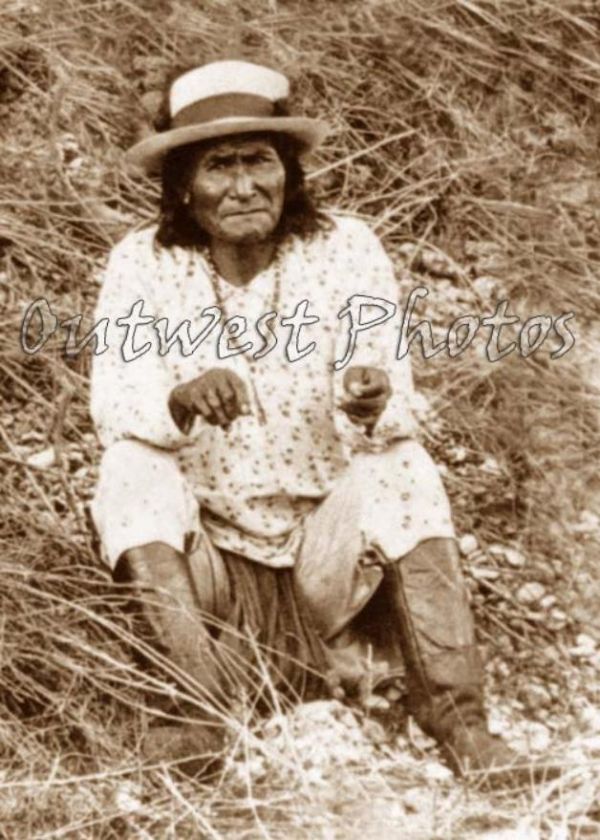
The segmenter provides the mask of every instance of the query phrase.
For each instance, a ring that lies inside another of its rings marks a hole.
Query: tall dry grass
[[[337,769],[340,798],[320,799],[296,764],[278,777],[284,758],[268,763],[271,780],[236,788],[230,777],[196,792],[162,771],[141,777],[135,751],[148,712],[140,708],[148,690],[168,693],[173,682],[164,670],[151,687],[131,659],[132,630],[95,555],[86,515],[98,453],[87,409],[88,355],[66,359],[57,340],[32,357],[23,355],[17,339],[24,309],[35,297],[46,296],[59,318],[91,313],[97,293],[96,277],[109,248],[130,227],[154,218],[158,187],[125,169],[120,154],[147,129],[164,78],[173,66],[237,55],[277,65],[294,80],[296,109],[331,121],[332,137],[310,162],[311,184],[322,201],[370,219],[396,261],[431,291],[424,311],[442,331],[453,318],[468,311],[489,314],[502,296],[522,315],[574,311],[577,346],[561,360],[550,361],[545,350],[527,361],[513,356],[493,365],[472,352],[452,361],[444,355],[426,364],[414,358],[418,380],[435,408],[424,434],[437,460],[448,467],[447,481],[460,531],[476,533],[481,545],[511,542],[529,558],[524,571],[503,573],[497,592],[474,586],[482,637],[493,648],[500,635],[509,639],[510,690],[536,673],[555,682],[563,711],[573,706],[573,694],[593,689],[594,671],[573,668],[565,652],[578,625],[553,630],[514,604],[514,588],[531,577],[541,579],[573,616],[578,602],[571,594],[581,579],[600,590],[590,564],[594,534],[572,530],[594,489],[598,450],[598,394],[585,377],[579,348],[598,316],[599,216],[597,167],[600,87],[600,15],[596,3],[554,0],[457,0],[453,2],[296,2],[113,0],[6,0],[0,11],[0,116],[2,127],[0,222],[0,420],[3,517],[1,527],[2,690],[0,694],[0,807],[7,837],[78,836],[336,836],[353,825],[365,836],[378,815],[348,812],[347,802],[379,794],[383,809],[397,800],[397,786],[423,782],[419,767],[405,767],[401,784],[385,761],[366,759],[359,771]],[[436,824],[419,823],[420,836],[475,836],[485,825],[488,800],[469,801],[449,788],[439,793]],[[538,811],[549,826],[570,825],[569,808],[539,794]],[[456,270],[431,272],[421,254],[430,247],[453,259]],[[52,447],[52,464],[41,470],[26,459]],[[525,819],[526,806],[520,801],[501,805],[506,815]],[[402,814],[382,830],[409,830]],[[264,748],[248,734],[246,757]]]

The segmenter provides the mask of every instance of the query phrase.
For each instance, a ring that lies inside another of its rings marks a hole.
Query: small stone
[[[577,635],[576,640],[576,645],[569,650],[569,652],[572,656],[580,658],[589,658],[595,655],[596,649],[596,641],[587,634],[582,633]]]
[[[544,586],[538,582],[532,581],[521,586],[517,592],[517,600],[524,605],[531,605],[537,603],[545,595],[546,591]]]
[[[490,554],[501,557],[503,556],[505,550],[505,546],[499,543],[493,543],[488,546],[487,550]]]
[[[504,678],[509,678],[511,675],[511,669],[508,663],[504,660],[500,660],[496,662],[495,669],[499,677]]]
[[[488,729],[491,735],[504,736],[510,731],[511,724],[506,714],[496,706],[491,706],[488,717]]]
[[[385,689],[385,694],[386,698],[390,703],[394,703],[399,701],[403,696],[403,692],[396,686],[392,685]]]
[[[479,276],[473,281],[473,285],[479,295],[485,298],[491,297],[496,291],[498,284],[498,279],[490,276]]]
[[[115,793],[115,803],[119,810],[123,814],[131,814],[143,812],[144,807],[141,801],[141,791],[138,786],[130,782],[122,782],[117,787]]]
[[[456,277],[460,276],[460,269],[454,261],[447,255],[431,249],[424,249],[421,254],[420,265],[428,272],[435,276],[446,277]]]
[[[389,739],[385,729],[381,723],[372,719],[366,719],[362,725],[363,732],[369,741],[374,744],[381,745],[385,743]]]
[[[430,761],[425,765],[424,772],[426,779],[430,782],[450,782],[453,778],[453,773],[449,768],[439,762]]]
[[[369,694],[361,701],[361,705],[368,711],[386,711],[390,709],[390,704],[386,698],[375,694]]]
[[[576,642],[577,646],[581,647],[585,647],[592,650],[595,650],[597,644],[595,639],[589,635],[584,633],[581,633],[576,636]]]
[[[506,547],[504,551],[504,557],[506,561],[511,567],[516,568],[521,568],[526,564],[526,559],[522,553],[517,550],[513,548]]]
[[[577,712],[577,718],[580,724],[585,731],[593,734],[600,733],[600,709],[594,707],[590,705],[584,707]]]
[[[460,538],[459,543],[459,550],[464,557],[468,556],[477,550],[479,546],[477,538],[472,534],[465,534]]]
[[[570,526],[570,530],[575,533],[588,534],[600,530],[600,518],[595,514],[588,510],[584,510],[581,514],[578,522]]]
[[[42,470],[48,469],[56,463],[56,453],[54,447],[52,446],[39,452],[35,453],[27,458],[26,463],[30,466]]]
[[[550,744],[551,738],[551,734],[549,728],[544,724],[537,722],[530,722],[527,727],[526,736],[528,748],[532,751],[537,752],[542,752],[547,750]]]
[[[513,568],[521,568],[526,564],[526,559],[524,555],[516,549],[497,543],[493,543],[487,548],[488,553],[506,562]]]
[[[523,687],[518,694],[518,698],[529,710],[534,711],[552,706],[552,699],[550,694],[541,684],[533,683]]]
[[[558,599],[553,595],[550,594],[543,597],[540,601],[539,605],[542,609],[546,610],[550,609],[556,605]]]
[[[472,576],[477,580],[485,580],[492,581],[496,580],[500,577],[500,573],[498,570],[487,567],[474,567],[470,570]]]
[[[488,474],[497,475],[502,473],[502,470],[498,462],[495,458],[491,457],[486,457],[482,464],[480,465],[480,469]]]
[[[564,628],[568,621],[568,616],[564,611],[558,608],[553,608],[550,612],[547,621],[548,628],[552,630],[559,630]]]
[[[457,446],[455,447],[451,447],[449,451],[449,455],[454,463],[460,463],[464,462],[467,458],[468,452],[466,448],[462,446]]]

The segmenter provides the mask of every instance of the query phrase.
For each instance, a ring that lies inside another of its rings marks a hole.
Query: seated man
[[[154,629],[175,664],[211,697],[227,697],[235,680],[224,649],[248,656],[254,641],[273,652],[279,673],[302,695],[310,689],[290,663],[301,662],[314,673],[344,665],[360,679],[365,642],[371,644],[372,662],[387,662],[387,677],[406,667],[409,709],[424,730],[437,739],[454,771],[493,771],[499,780],[517,778],[514,753],[487,732],[482,693],[482,674],[446,496],[434,463],[414,438],[409,359],[397,359],[397,320],[392,316],[399,293],[391,265],[378,239],[363,222],[319,211],[307,196],[298,155],[320,143],[326,128],[317,121],[287,115],[288,79],[271,69],[243,62],[216,62],[179,75],[168,91],[168,115],[162,130],[129,150],[130,160],[163,176],[159,224],[128,234],[111,254],[97,308],[97,319],[109,318],[108,349],[94,357],[91,401],[94,421],[105,449],[92,513],[114,576],[156,593],[146,606]],[[165,733],[153,732],[148,754],[197,752],[205,734],[199,723]],[[359,321],[370,328],[351,332]]]

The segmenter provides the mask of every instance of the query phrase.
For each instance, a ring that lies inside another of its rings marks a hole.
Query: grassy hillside
[[[352,836],[469,837],[517,824],[515,837],[570,837],[590,823],[594,832],[599,723],[592,710],[600,695],[599,625],[600,577],[597,568],[600,504],[597,478],[599,383],[593,360],[599,348],[600,186],[598,167],[600,80],[600,13],[596,3],[571,0],[391,0],[387,2],[194,0],[4,0],[0,10],[0,112],[2,131],[0,222],[0,467],[2,485],[0,765],[0,837],[323,837]],[[160,663],[144,684],[130,657],[131,627],[94,553],[85,507],[93,488],[98,451],[87,409],[88,354],[66,359],[59,333],[34,355],[23,354],[18,339],[23,312],[32,300],[43,295],[59,318],[90,315],[98,292],[98,277],[108,250],[130,227],[144,224],[156,215],[157,186],[123,167],[122,151],[149,129],[164,78],[176,66],[239,55],[276,66],[293,78],[296,110],[329,120],[333,134],[308,164],[315,193],[326,203],[369,219],[397,264],[403,292],[422,284],[430,293],[419,309],[443,337],[454,318],[467,313],[490,315],[503,298],[520,318],[573,312],[574,348],[560,359],[550,359],[556,334],[527,360],[515,353],[494,364],[483,356],[481,340],[457,359],[443,353],[426,363],[414,352],[415,373],[424,397],[422,437],[444,471],[462,544],[498,721],[513,736],[542,731],[578,764],[560,797],[538,790],[534,807],[523,798],[500,802],[466,794],[444,776],[417,737],[395,749],[381,742],[375,725],[358,726],[335,706],[279,719],[263,740],[255,738],[254,722],[242,727],[221,777],[205,789],[184,784],[163,770],[140,772],[135,743],[152,713],[140,707],[174,686]],[[313,757],[312,745],[330,731],[330,748]]]

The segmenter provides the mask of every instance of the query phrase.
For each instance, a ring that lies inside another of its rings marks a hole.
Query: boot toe
[[[474,730],[466,729],[455,734],[451,741],[444,746],[444,752],[451,769],[460,777],[474,784],[488,789],[503,788],[526,788],[556,779],[561,773],[561,767],[538,757],[521,756],[505,744],[499,737],[490,735],[484,728]]]

